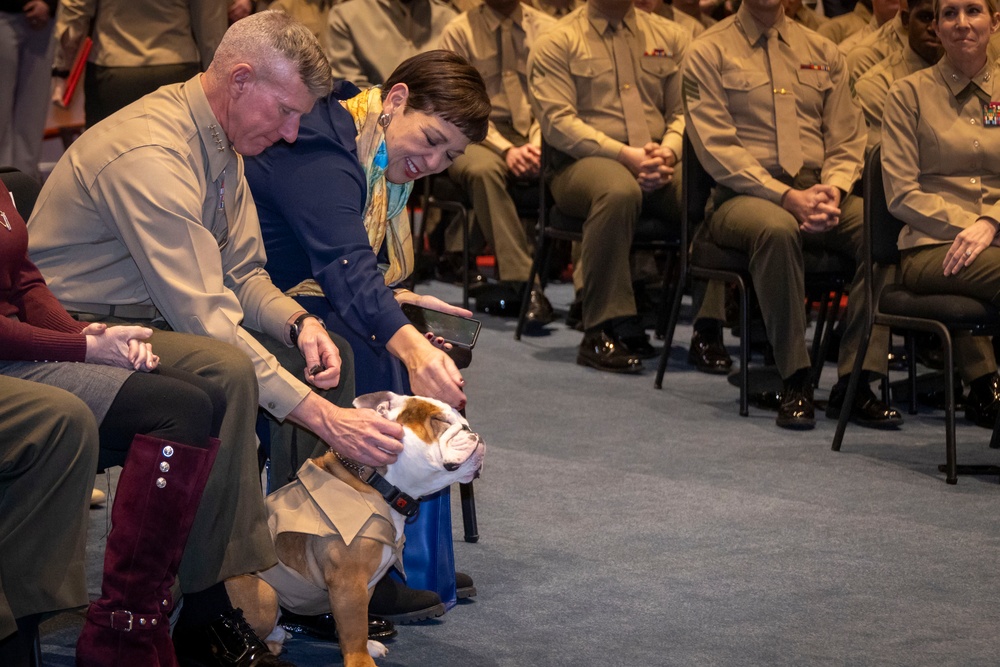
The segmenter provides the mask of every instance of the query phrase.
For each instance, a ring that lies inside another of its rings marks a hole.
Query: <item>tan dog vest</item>
[[[298,470],[298,479],[269,495],[265,500],[268,513],[268,525],[273,538],[286,531],[326,537],[339,535],[348,546],[357,536],[373,539],[385,544],[381,565],[368,583],[369,590],[395,562],[402,568],[403,534],[395,535],[392,511],[381,495],[369,487],[360,492],[318,466],[309,459]],[[281,606],[294,613],[305,615],[316,615],[330,612],[330,604],[325,581],[310,581],[280,561],[277,565],[257,574],[277,591]]]

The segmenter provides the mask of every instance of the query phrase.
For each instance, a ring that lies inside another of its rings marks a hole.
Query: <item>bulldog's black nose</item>
[[[454,471],[460,468],[460,464],[458,463],[450,462],[444,464],[444,468],[448,471]]]

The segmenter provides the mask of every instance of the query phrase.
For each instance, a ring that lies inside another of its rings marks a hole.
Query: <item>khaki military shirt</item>
[[[576,10],[537,40],[529,55],[528,64],[532,111],[541,124],[544,139],[555,148],[575,158],[598,156],[615,159],[628,139],[614,65],[608,20],[590,4]],[[630,8],[623,21],[625,28],[632,37],[633,59],[636,64],[635,78],[643,104],[644,116],[652,138],[671,150],[680,158],[684,125],[680,88],[680,65],[689,44],[688,35],[682,27],[659,16]]]
[[[924,60],[905,43],[902,50],[894,53],[864,73],[854,84],[855,94],[864,114],[868,129],[868,149],[881,142],[882,119],[884,104],[890,88],[894,82],[932,65]]]
[[[585,0],[564,0],[560,1],[548,0],[531,0],[525,3],[557,19],[567,15],[577,8],[585,4]]]
[[[269,5],[267,9],[280,9],[293,18],[304,24],[317,38],[325,53],[329,51],[327,23],[329,11],[336,0],[276,0]]]
[[[893,54],[902,51],[904,44],[908,44],[908,35],[902,23],[901,15],[897,14],[893,19],[887,22],[856,44],[846,55],[848,69],[852,82],[856,80],[876,64]]]
[[[706,28],[699,20],[681,11],[677,10],[671,5],[664,2],[659,7],[655,13],[662,17],[675,22],[686,29],[692,39],[703,33]]]
[[[58,65],[68,68],[82,39],[92,32],[93,44],[88,61],[106,67],[131,67],[199,62],[206,69],[227,27],[227,3],[213,0],[61,0],[55,31],[57,43],[67,43],[68,53],[59,53]]]
[[[870,25],[873,18],[872,12],[859,1],[852,12],[833,18],[820,25],[816,32],[837,44],[843,42],[846,38]]]
[[[818,30],[819,26],[826,22],[825,17],[820,16],[816,11],[802,4],[792,18],[803,26],[815,31]]]
[[[906,223],[898,242],[900,249],[952,242],[958,234],[982,216],[1000,222],[1000,126],[996,117],[1000,107],[990,111],[974,93],[961,101],[960,94],[971,81],[953,66],[945,54],[937,64],[898,81],[890,88],[883,115],[883,141],[882,158],[887,202],[891,213]],[[996,62],[988,60],[984,68],[971,79],[995,105],[1000,101],[1000,88],[997,84],[1000,68]]]
[[[280,366],[277,361],[243,326],[263,332],[289,345],[286,321],[302,307],[275,287],[263,267],[266,261],[256,210],[243,174],[243,160],[228,143],[197,76],[184,83],[166,86],[130,105],[88,130],[69,147],[44,185],[29,223],[29,254],[47,280],[50,289],[69,310],[89,311],[83,304],[133,304],[154,306],[174,330],[208,336],[236,345],[252,359],[259,384],[261,405],[280,419],[296,407],[311,389]]]
[[[488,134],[483,144],[501,154],[514,145],[496,129],[496,123],[511,123],[511,106],[504,90],[500,46],[500,26],[504,17],[486,5],[481,5],[452,20],[444,29],[441,39],[441,48],[451,50],[467,59],[482,74],[492,105]],[[550,16],[529,6],[521,5],[512,14],[512,36],[516,53],[517,71],[525,102],[528,102],[527,79],[527,58],[528,50],[542,32],[554,25],[556,21]],[[537,122],[533,120],[529,134],[532,143],[539,147],[541,141],[540,128]]]
[[[777,132],[788,132],[789,128],[775,128],[772,85],[768,65],[764,30],[744,7],[694,40],[685,63],[683,78],[688,132],[706,170],[717,182],[737,192],[779,202],[789,186],[777,179],[783,174],[777,156]],[[792,74],[804,168],[819,170],[822,183],[850,192],[861,171],[865,138],[864,117],[854,102],[848,84],[843,58],[832,43],[782,15],[775,26],[781,39],[790,46],[796,60],[780,59],[781,66],[792,70]]]
[[[333,6],[328,18],[328,54],[334,79],[347,79],[362,88],[383,84],[395,68],[403,61],[419,53],[439,48],[439,39],[445,25],[459,14],[442,0],[414,0],[405,3],[400,0],[349,0]]]

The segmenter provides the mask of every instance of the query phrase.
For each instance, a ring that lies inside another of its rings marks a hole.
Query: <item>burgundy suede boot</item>
[[[89,606],[85,625],[77,644],[76,660],[79,667],[105,667],[113,665],[153,667],[174,667],[178,665],[170,635],[169,616],[174,606],[170,592],[206,482],[218,451],[219,440],[210,438],[204,448],[177,443],[139,434],[134,439],[118,482],[112,514],[112,527],[106,546],[101,598]]]

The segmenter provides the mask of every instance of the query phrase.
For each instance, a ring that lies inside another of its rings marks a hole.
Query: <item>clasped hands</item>
[[[618,154],[618,161],[627,167],[636,177],[642,192],[652,192],[670,183],[674,176],[674,167],[677,161],[675,153],[670,149],[650,141],[641,148],[624,145]]]
[[[80,332],[86,336],[86,362],[147,372],[157,368],[160,358],[152,352],[151,344],[145,341],[153,334],[152,329],[136,325],[108,326],[104,323],[96,322],[89,324]]]
[[[838,188],[820,183],[803,190],[789,189],[783,196],[781,202],[782,207],[791,213],[798,220],[800,232],[817,233],[828,231],[839,224],[841,212],[840,206],[841,192]]]

